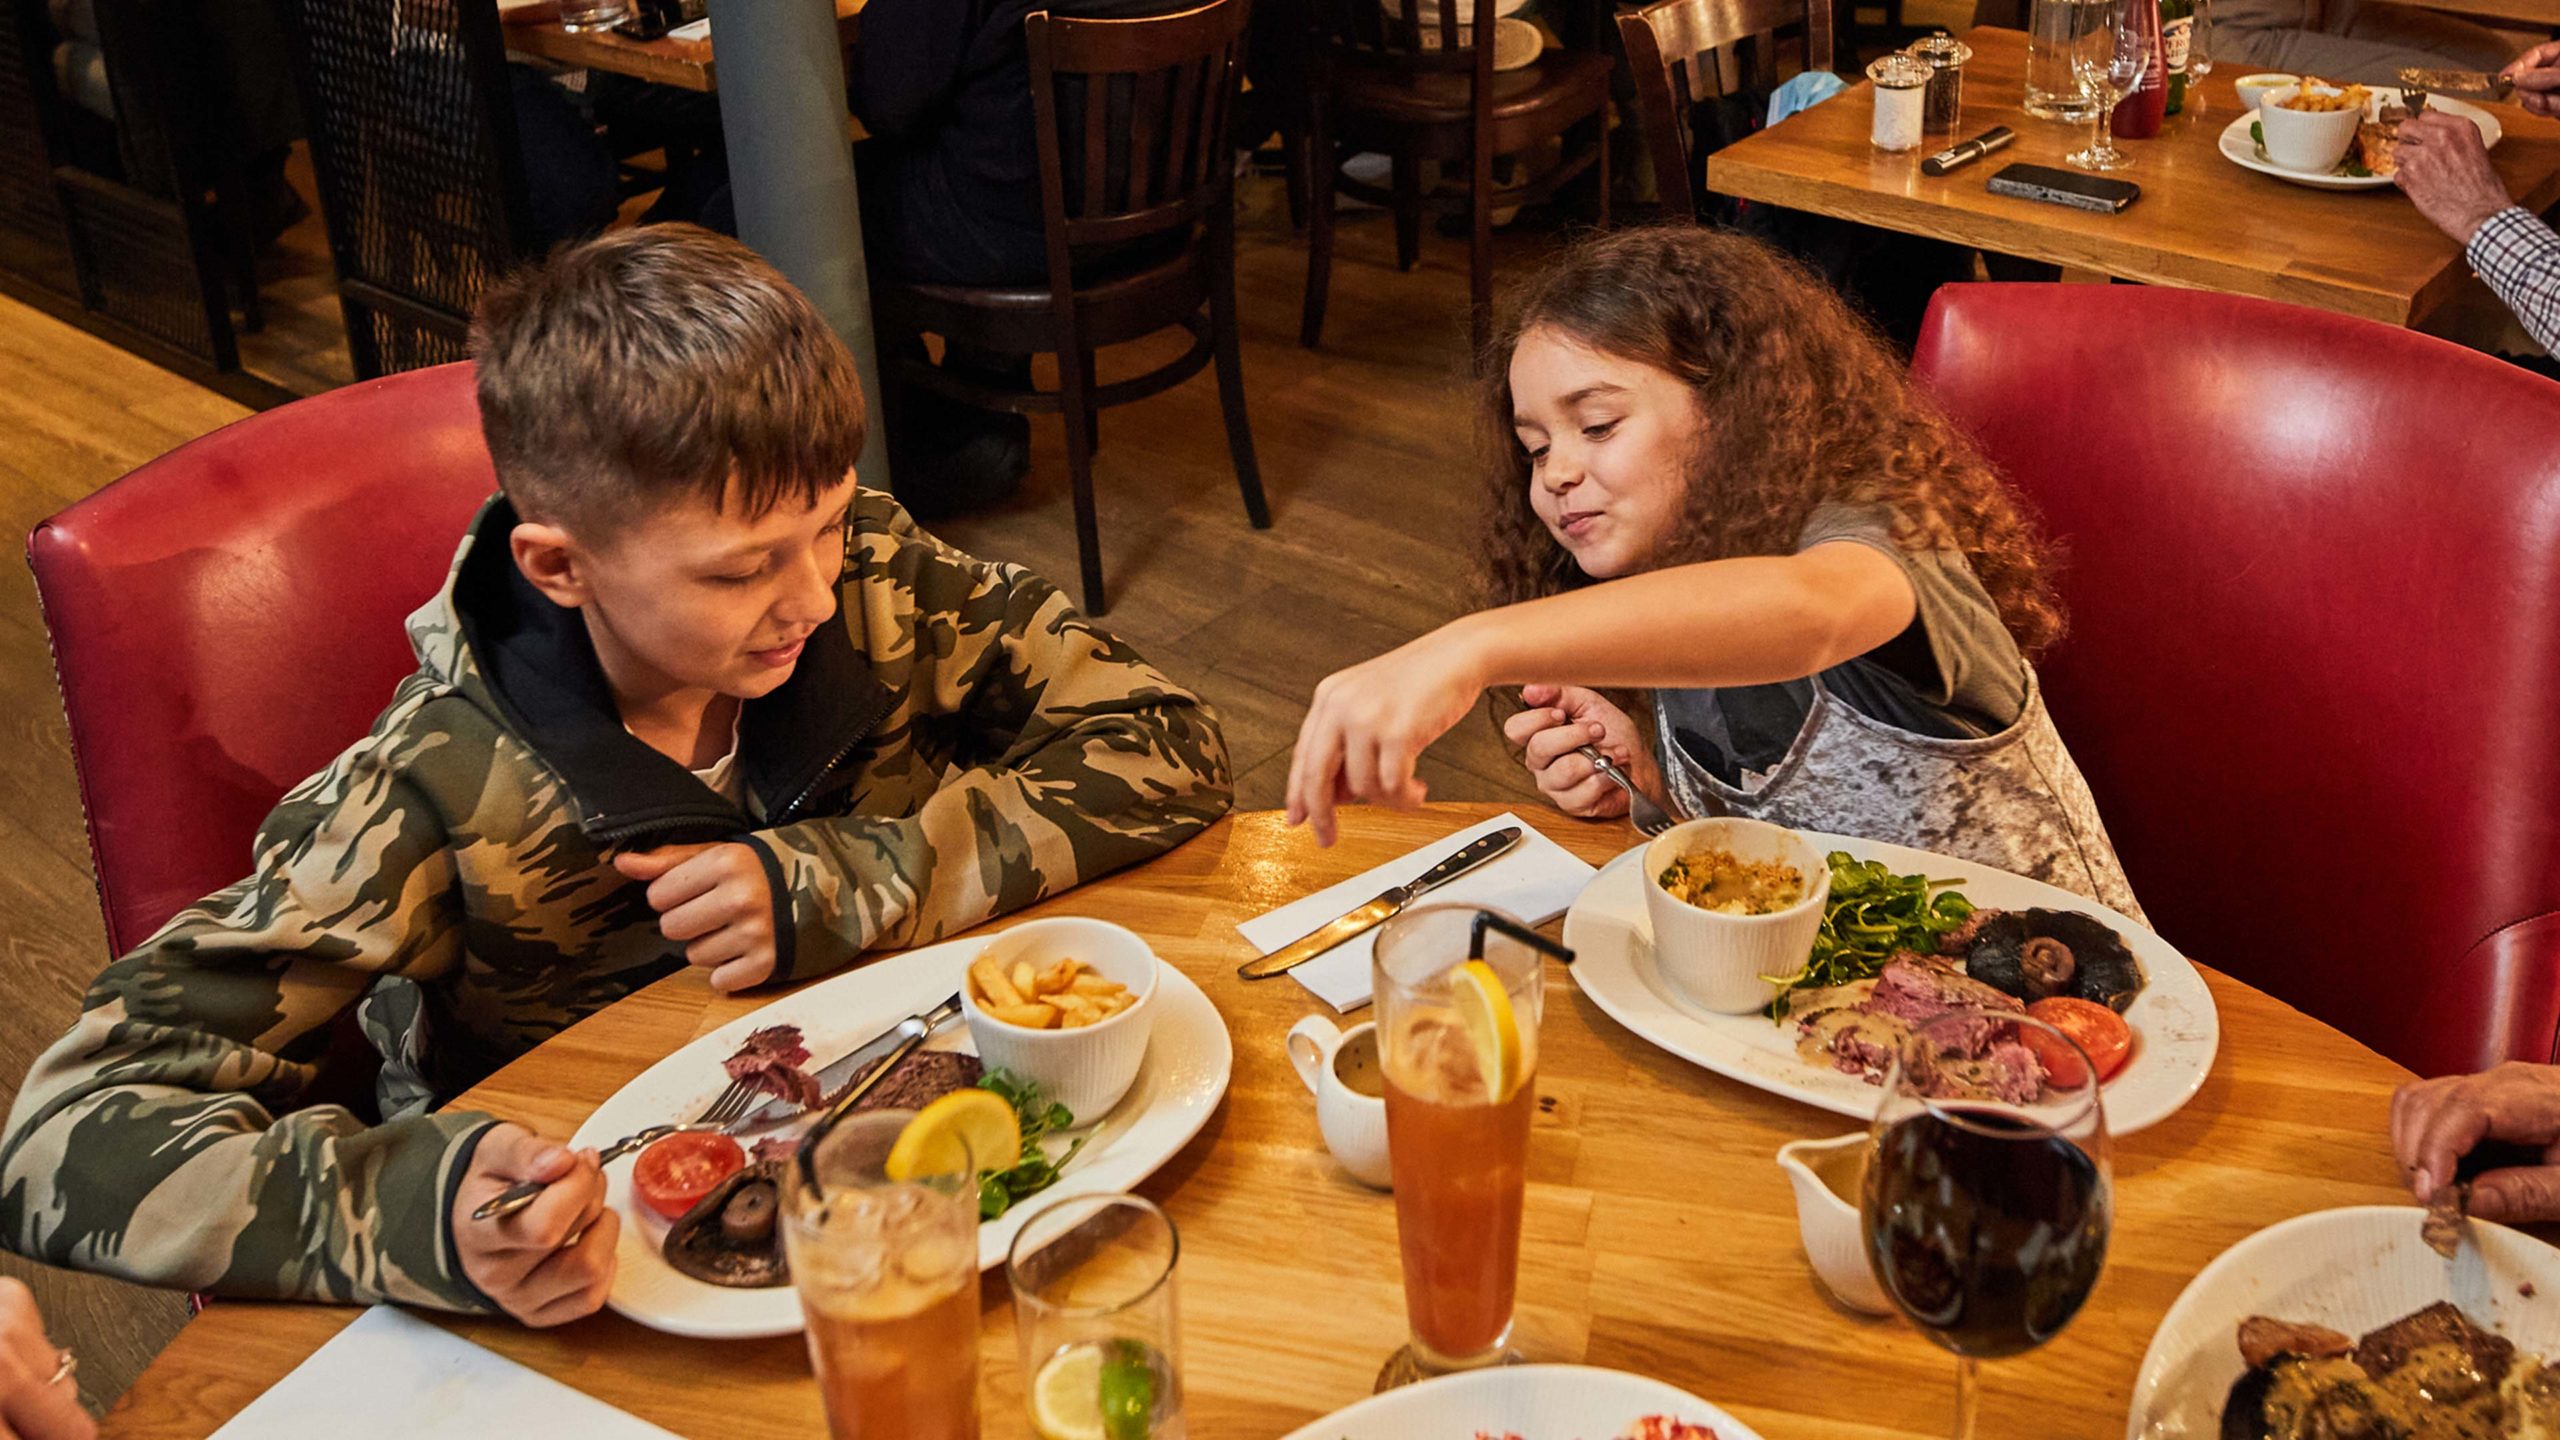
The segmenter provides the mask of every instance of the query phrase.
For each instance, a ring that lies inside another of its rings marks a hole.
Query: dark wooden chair
[[[1653,4],[1618,10],[1616,20],[1634,81],[1638,111],[1666,217],[1703,217],[1705,155],[1696,148],[1694,119],[1700,107],[1741,92],[1764,96],[1779,84],[1783,31],[1798,30],[1802,70],[1830,69],[1833,58],[1833,12],[1827,0],[1658,0]]]
[[[1311,349],[1320,342],[1327,296],[1337,192],[1389,207],[1395,213],[1399,268],[1410,269],[1418,258],[1421,215],[1427,210],[1460,211],[1470,219],[1469,267],[1472,341],[1480,350],[1490,329],[1492,216],[1495,210],[1542,202],[1579,176],[1594,174],[1598,224],[1608,224],[1607,128],[1613,61],[1596,49],[1551,49],[1526,68],[1495,71],[1492,40],[1493,0],[1460,14],[1460,0],[1443,0],[1426,20],[1421,0],[1405,0],[1390,14],[1375,0],[1317,0],[1321,55],[1309,98],[1309,263],[1300,342]],[[1492,162],[1561,139],[1567,142],[1560,163],[1519,184],[1496,188]],[[1341,170],[1347,153],[1382,152],[1393,158],[1393,186],[1384,188],[1352,179]],[[1464,166],[1467,182],[1463,196],[1425,196],[1419,182],[1425,160]]]
[[[530,251],[529,197],[519,158],[503,40],[495,6],[466,0],[279,0],[302,94],[315,174],[330,241],[354,373],[361,379],[464,358],[470,316],[483,288]]]
[[[1072,478],[1084,608],[1097,615],[1106,609],[1092,471],[1097,411],[1159,394],[1215,362],[1228,440],[1248,518],[1256,529],[1271,523],[1252,446],[1240,365],[1235,294],[1231,122],[1249,0],[1217,0],[1191,10],[1141,19],[1073,19],[1035,12],[1026,19],[1046,231],[1047,284],[983,287],[896,282],[873,285],[874,319],[885,337],[940,335],[947,342],[1005,354],[1054,353],[1060,378],[1055,390],[990,388],[884,346],[884,368],[896,379],[980,408],[1063,416]],[[1095,371],[1095,349],[1179,327],[1194,337],[1185,353],[1141,375],[1103,385]]]

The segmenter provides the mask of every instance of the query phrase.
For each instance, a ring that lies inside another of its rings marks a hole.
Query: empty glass
[[[1959,1357],[1954,1440],[1973,1440],[1979,1359],[2020,1354],[2053,1339],[2079,1311],[2102,1270],[2111,1225],[2108,1138],[2097,1080],[2082,1050],[2060,1031],[2022,1015],[1959,1010],[1922,1025],[1907,1039],[1888,1075],[1872,1133],[1861,1220],[1870,1266],[1892,1303],[1924,1334]]]
[[[2134,160],[2112,145],[2109,133],[2113,108],[2138,87],[2148,66],[2150,43],[2135,5],[2151,5],[2157,0],[2085,0],[2092,23],[2072,52],[2072,68],[2082,90],[2097,106],[2090,144],[2064,158],[2073,167],[2101,171],[2129,168]]]
[[[1034,1430],[1049,1440],[1099,1433],[1117,1440],[1180,1440],[1185,1434],[1180,1380],[1175,1273],[1180,1244],[1173,1224],[1155,1204],[1133,1195],[1074,1196],[1046,1206],[1027,1218],[1007,1257],[1027,1401]]]
[[[563,29],[575,33],[607,29],[631,18],[633,11],[630,0],[559,0],[559,23]]]

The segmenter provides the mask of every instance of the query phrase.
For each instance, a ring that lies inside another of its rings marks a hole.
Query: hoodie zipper
[[[855,728],[849,739],[821,765],[799,792],[770,819],[776,825],[791,823],[825,780],[853,751],[870,738],[873,731],[895,706],[895,693],[885,694]]]

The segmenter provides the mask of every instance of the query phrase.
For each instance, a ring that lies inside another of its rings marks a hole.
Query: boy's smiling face
[[[607,536],[585,540],[555,525],[530,521],[517,526],[511,546],[520,569],[554,602],[581,611],[599,660],[628,721],[637,711],[721,695],[744,701],[770,693],[791,676],[809,636],[834,617],[855,479],[850,471],[807,506],[792,497],[751,518],[733,495],[720,509],[691,495],[631,520]]]

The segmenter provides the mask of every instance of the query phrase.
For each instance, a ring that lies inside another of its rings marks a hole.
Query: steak
[[[1904,950],[1888,961],[1881,972],[1870,1006],[1873,1011],[1899,1019],[1915,1028],[1955,1009],[1974,1009],[2019,1014],[2025,1009],[2019,1000],[1991,986],[1973,979],[1938,961]]]
[[[2509,1340],[2476,1327],[2452,1304],[2440,1301],[2364,1336],[2354,1350],[2354,1362],[2369,1375],[2384,1377],[2404,1364],[2415,1350],[2432,1345],[2452,1345],[2465,1351],[2475,1369],[2492,1384],[2502,1381],[2514,1358],[2514,1346]]]
[[[2263,1316],[2252,1316],[2240,1322],[2236,1339],[2245,1364],[2253,1368],[2267,1366],[2279,1355],[2292,1355],[2315,1359],[2343,1357],[2354,1351],[2356,1341],[2343,1333],[2321,1326],[2286,1322]]]
[[[942,1096],[977,1084],[984,1070],[976,1056],[950,1051],[918,1051],[908,1056],[854,1106],[855,1112],[889,1109],[919,1109]]]

